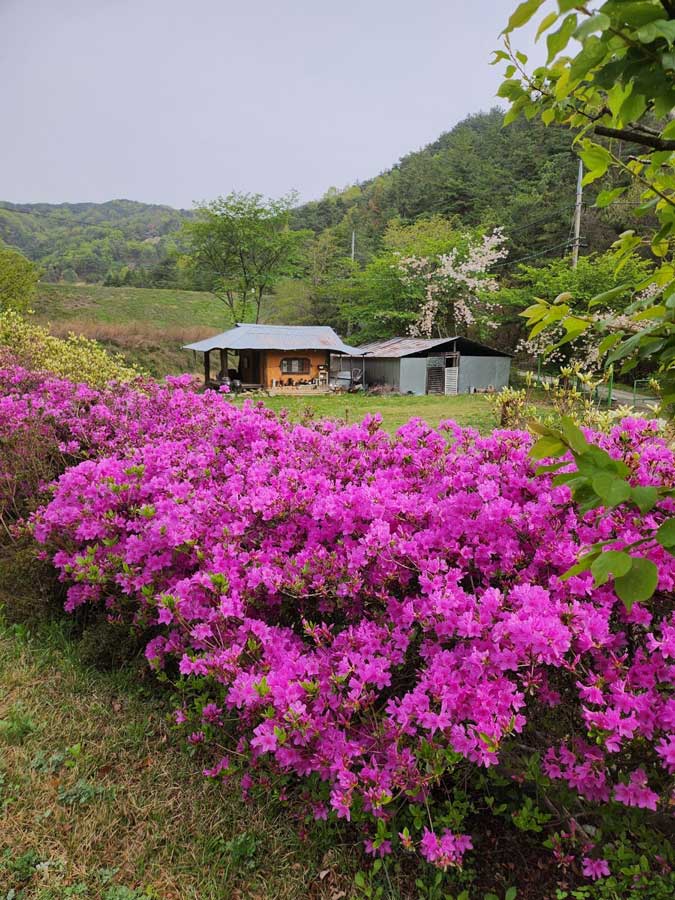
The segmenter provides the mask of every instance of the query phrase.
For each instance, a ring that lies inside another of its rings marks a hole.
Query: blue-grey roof
[[[401,358],[419,353],[423,353],[456,341],[458,350],[466,349],[475,351],[482,349],[489,351],[491,355],[498,355],[506,357],[512,355],[502,351],[498,351],[484,345],[460,336],[452,336],[442,338],[430,339],[407,337],[397,337],[365,344],[358,348],[358,354],[370,357],[393,358]]]
[[[184,345],[183,349],[205,352],[214,349],[247,350],[322,350],[350,355],[361,355],[357,348],[345,344],[330,326],[290,326],[240,323],[230,330],[191,344]]]

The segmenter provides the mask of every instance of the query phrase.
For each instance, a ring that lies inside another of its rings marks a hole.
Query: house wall
[[[508,386],[511,360],[507,357],[498,357],[468,356],[460,355],[458,389],[458,393],[468,393],[472,388],[484,389],[491,385],[498,390],[504,387]]]
[[[305,350],[283,351],[269,350],[261,352],[261,381],[264,387],[272,387],[274,382],[288,384],[289,379],[295,384],[311,381],[319,376],[319,366],[329,366],[329,352],[321,350]],[[310,361],[309,374],[286,374],[281,372],[281,361],[285,358],[308,358]]]
[[[352,359],[353,365],[361,367],[365,372],[365,381],[368,386],[381,385],[385,385],[392,387],[396,390],[400,390],[400,373],[401,369],[400,365],[402,361],[398,359],[378,358],[372,358],[367,356],[362,359],[364,361]]]
[[[400,361],[400,388],[401,393],[412,393],[416,395],[422,395],[426,393],[426,376],[427,362],[426,358],[402,358]]]

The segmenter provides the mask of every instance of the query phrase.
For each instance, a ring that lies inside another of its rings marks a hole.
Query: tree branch
[[[618,139],[650,147],[657,150],[671,151],[675,150],[675,140],[664,140],[661,137],[627,129],[617,129],[608,127],[601,125],[595,125],[593,129],[595,133],[601,136]]]

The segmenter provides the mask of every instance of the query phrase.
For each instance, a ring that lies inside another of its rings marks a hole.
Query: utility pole
[[[355,230],[352,230],[351,247],[351,258],[352,262],[354,262],[355,256]]]
[[[574,237],[572,247],[572,264],[573,270],[577,268],[578,262],[580,239],[582,200],[583,163],[580,158],[579,163],[576,193],[576,200],[574,218]]]

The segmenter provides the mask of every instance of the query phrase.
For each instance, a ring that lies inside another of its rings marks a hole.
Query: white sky
[[[277,196],[296,188],[304,199],[320,197],[330,185],[341,186],[376,175],[406,153],[427,144],[467,114],[492,107],[503,66],[490,67],[489,59],[516,0],[259,0],[0,0],[0,89],[2,93],[0,156],[0,199],[21,202],[102,201],[120,197],[185,207],[236,189]]]

